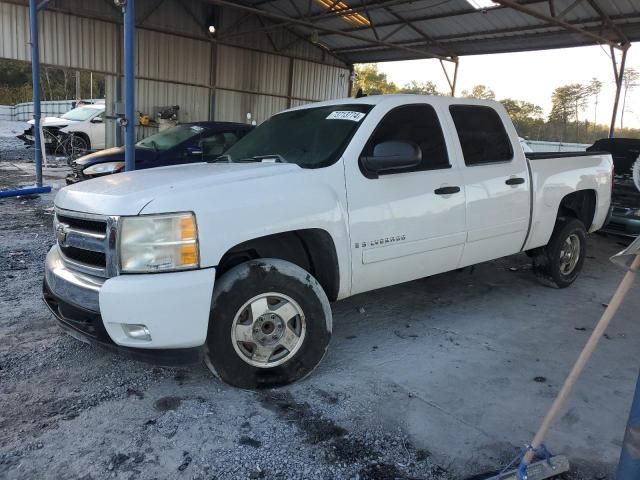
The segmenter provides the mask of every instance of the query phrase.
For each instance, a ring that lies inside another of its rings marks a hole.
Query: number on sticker
[[[327,116],[326,119],[351,120],[349,121],[359,122],[365,115],[364,113],[353,111],[334,111]]]

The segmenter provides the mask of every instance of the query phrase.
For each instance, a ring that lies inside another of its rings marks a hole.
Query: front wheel
[[[76,159],[89,153],[90,149],[90,144],[89,140],[82,135],[73,133],[69,135],[64,144],[64,149],[65,153],[69,160]]]
[[[306,271],[292,263],[277,259],[259,259],[240,264],[227,272],[217,281],[213,296],[206,347],[206,364],[214,374],[226,383],[248,389],[277,387],[294,382],[308,375],[320,362],[325,354],[331,337],[332,317],[328,299],[320,284]]]
[[[584,225],[581,221],[574,218],[563,218],[558,221],[548,245],[541,248],[533,259],[534,272],[545,283],[557,288],[566,288],[575,281],[582,269],[586,255],[586,230]]]

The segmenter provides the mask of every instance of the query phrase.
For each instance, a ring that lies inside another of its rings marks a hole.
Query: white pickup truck
[[[113,175],[62,188],[55,200],[57,242],[47,255],[43,297],[62,326],[76,337],[166,364],[203,359],[223,381],[246,389],[288,384],[310,373],[326,353],[332,330],[331,302],[356,294],[526,251],[533,259],[535,273],[556,287],[568,287],[577,277],[585,260],[586,234],[602,227],[609,210],[613,166],[609,153],[525,154],[504,108],[497,102],[403,95],[343,99],[303,106],[277,114],[251,132],[214,162],[162,168]]]

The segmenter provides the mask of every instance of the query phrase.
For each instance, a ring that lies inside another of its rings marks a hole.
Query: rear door
[[[447,139],[442,129],[440,119],[435,109],[428,103],[417,103],[409,105],[400,105],[389,110],[371,111],[371,120],[379,116],[377,126],[360,153],[360,157],[371,155],[374,146],[391,140],[416,143],[422,151],[422,161],[417,167],[389,172],[373,179],[362,169],[358,158],[345,158],[345,162],[352,256],[353,294],[455,269],[460,260],[466,235],[464,189],[459,166],[450,161],[449,147],[453,139]]]
[[[519,252],[525,240],[530,220],[530,183],[528,170],[522,149],[517,145],[513,145],[510,138],[518,138],[511,124],[506,127],[497,111],[492,107],[484,105],[450,105],[449,110],[458,136],[460,152],[465,164],[462,170],[463,179],[466,190],[466,221],[468,236],[460,266],[469,265]],[[509,135],[507,128],[511,130]]]

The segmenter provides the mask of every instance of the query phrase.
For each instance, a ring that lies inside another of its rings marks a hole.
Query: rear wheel
[[[561,218],[558,223],[547,246],[538,250],[533,258],[534,273],[545,283],[557,288],[566,288],[575,281],[582,269],[586,253],[586,229],[582,222],[574,218]]]
[[[217,282],[213,296],[207,340],[206,362],[211,371],[223,381],[235,386],[248,389],[277,387],[291,383],[308,375],[319,364],[327,350],[332,331],[332,318],[328,300],[324,291],[315,279],[306,271],[292,263],[277,259],[261,259],[242,263],[224,274]]]

